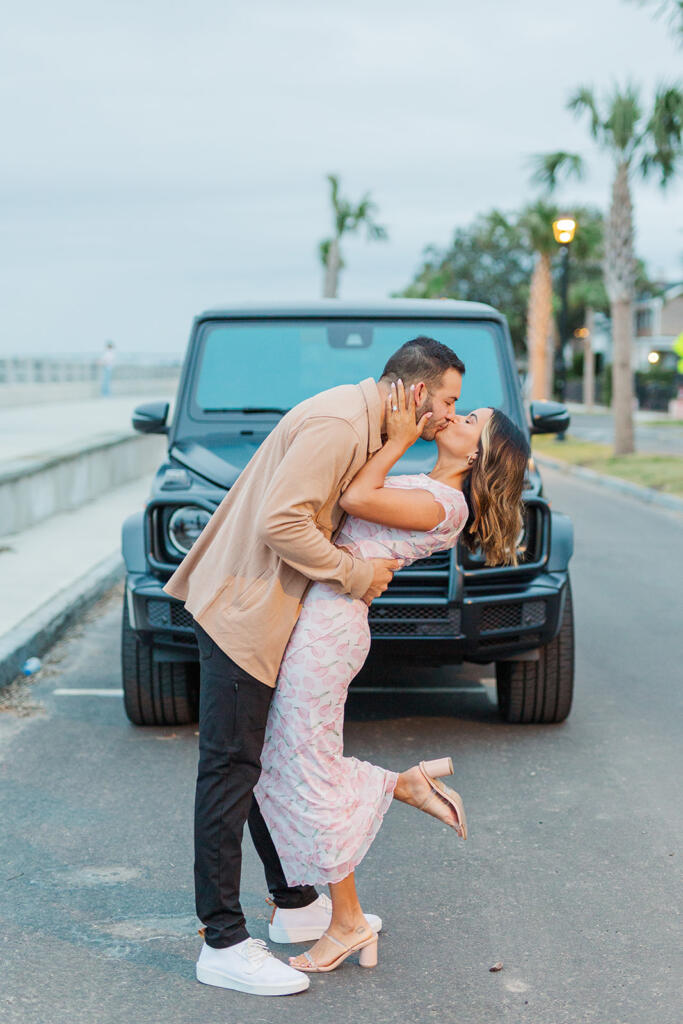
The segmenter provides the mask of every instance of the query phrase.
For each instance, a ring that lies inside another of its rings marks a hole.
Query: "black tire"
[[[198,715],[199,676],[198,665],[184,662],[154,663],[152,655],[152,648],[140,642],[130,626],[127,604],[124,596],[122,620],[121,655],[125,712],[132,723],[138,725],[153,726],[190,724],[197,721]]]
[[[540,651],[539,661],[500,662],[496,664],[497,693],[500,713],[506,721],[513,723],[556,723],[566,720],[572,705],[574,675],[574,621],[571,588],[568,580],[563,618],[558,636]]]

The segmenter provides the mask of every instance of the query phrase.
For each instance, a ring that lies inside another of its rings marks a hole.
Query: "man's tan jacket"
[[[367,592],[373,577],[373,566],[332,545],[332,539],[344,516],[339,504],[340,495],[371,454],[381,446],[381,404],[376,383],[370,377],[359,384],[339,386],[308,399],[289,411],[269,434],[215,511],[188,554],[162,589],[180,601],[223,651],[248,673],[271,687],[275,685],[284,650],[298,618],[305,590],[311,580],[330,582],[357,599]]]

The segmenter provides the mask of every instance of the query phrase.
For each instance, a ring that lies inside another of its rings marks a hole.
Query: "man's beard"
[[[441,428],[439,423],[433,423],[433,416],[425,425],[421,437],[426,440],[431,441],[435,439],[436,435]],[[422,417],[427,413],[433,411],[431,398],[427,398],[423,404],[416,411],[416,422],[419,422]]]

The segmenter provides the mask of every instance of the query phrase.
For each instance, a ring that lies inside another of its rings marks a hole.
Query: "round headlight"
[[[188,552],[210,519],[211,513],[205,509],[193,506],[185,506],[175,510],[169,519],[168,528],[168,536],[173,546],[184,555]]]

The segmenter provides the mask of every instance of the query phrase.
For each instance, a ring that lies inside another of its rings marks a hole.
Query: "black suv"
[[[287,410],[310,395],[336,385],[379,376],[388,356],[407,340],[419,335],[431,335],[452,348],[467,365],[458,412],[489,404],[503,409],[525,432],[564,432],[569,421],[565,408],[552,402],[532,402],[528,427],[505,317],[487,305],[456,301],[389,300],[379,304],[349,304],[331,300],[303,305],[253,306],[207,311],[195,319],[181,375],[172,424],[167,425],[168,402],[147,403],[134,410],[133,426],[143,433],[168,433],[168,455],[155,476],[147,508],[125,519],[121,545],[127,570],[122,629],[122,669],[125,709],[132,722],[142,725],[181,724],[196,720],[198,697],[198,657],[190,613],[161,590],[257,448]],[[390,657],[417,656],[422,664],[495,663],[500,712],[508,722],[560,722],[570,713],[574,668],[574,630],[568,564],[574,548],[571,520],[548,506],[538,471],[530,459],[525,497],[525,528],[519,539],[520,558],[518,567],[490,567],[462,546],[421,560],[397,573],[386,594],[372,603],[369,616],[375,653]],[[418,440],[394,469],[399,473],[428,472],[435,462],[436,445]]]

